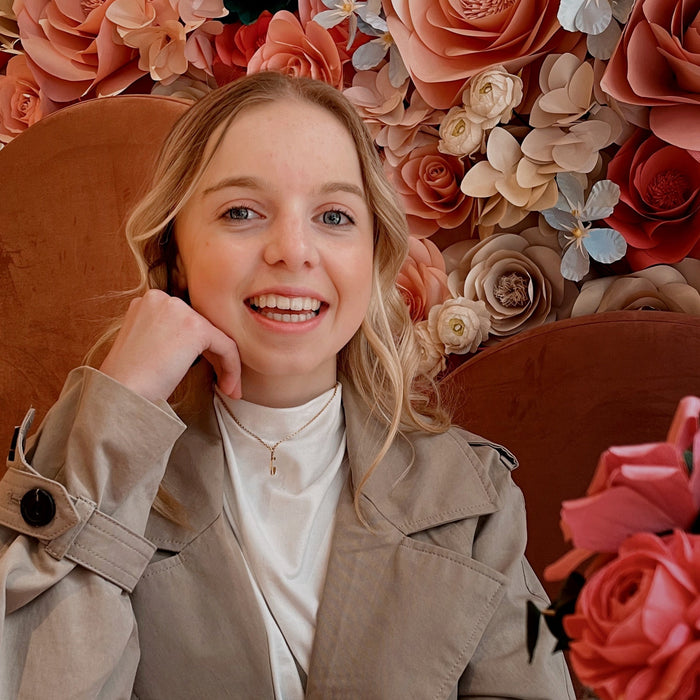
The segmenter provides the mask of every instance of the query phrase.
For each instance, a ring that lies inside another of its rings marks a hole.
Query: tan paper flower
[[[470,155],[485,148],[486,134],[481,124],[475,122],[470,119],[465,107],[456,106],[450,109],[440,125],[439,131],[440,139],[438,146],[440,152],[460,157]]]
[[[445,263],[441,253],[437,246],[430,240],[410,237],[408,255],[397,278],[397,284],[407,304],[411,318],[415,322],[425,320],[430,308],[443,302],[450,296],[447,286],[447,276],[445,270]]]
[[[454,297],[460,295],[476,301],[483,301],[491,317],[493,336],[505,337],[556,320],[568,317],[577,293],[575,284],[563,278],[560,271],[561,255],[547,245],[531,245],[527,231],[519,235],[506,233],[492,235],[471,248],[448,276],[448,286]],[[542,233],[534,230],[535,240],[540,241]]]
[[[421,353],[421,359],[419,365],[418,372],[434,379],[438,374],[446,368],[446,358],[444,352],[444,344],[439,341],[435,341],[430,333],[427,320],[416,323],[413,327]]]
[[[573,123],[585,115],[593,105],[594,70],[591,64],[581,60],[571,53],[560,55],[551,55],[545,58],[540,71],[540,86],[542,93],[534,103],[529,120],[532,127],[566,126]]]
[[[19,31],[16,16],[13,10],[13,0],[0,0],[0,50],[9,53],[20,53],[15,47],[19,39]]]
[[[208,81],[196,77],[189,73],[181,76],[166,85],[160,82],[156,83],[151,91],[151,94],[174,97],[192,101],[196,101],[217,87],[216,82],[209,79]]]
[[[386,161],[385,167],[389,176],[403,203],[411,233],[415,237],[422,238],[432,235],[441,228],[456,228],[466,221],[472,210],[472,201],[460,189],[460,182],[464,175],[465,165],[459,158],[440,153],[437,147],[437,138],[432,144],[412,149],[406,157],[394,168]]]
[[[515,138],[503,128],[497,127],[490,133],[487,144],[487,160],[476,163],[466,174],[461,184],[462,192],[471,197],[488,199],[485,203],[481,203],[479,223],[490,226],[498,224],[504,228],[513,226],[523,219],[530,211],[541,210],[554,206],[558,197],[556,183],[554,179],[555,173],[541,173],[536,164],[528,161],[524,156],[520,146]]]
[[[56,110],[57,106],[46,97],[36,83],[23,54],[12,56],[6,67],[6,75],[0,75],[0,142],[7,143],[27,128],[51,112]]]
[[[433,340],[437,343],[441,343],[446,354],[462,354],[473,353],[488,337],[491,325],[490,315],[483,301],[476,301],[462,297],[449,299],[442,304],[431,309],[428,318],[428,330]]]
[[[522,152],[532,161],[541,165],[541,171],[553,173],[560,172],[589,173],[598,165],[599,151],[611,144],[613,133],[611,126],[607,122],[597,119],[590,119],[584,122],[576,123],[566,129],[554,126],[532,129],[522,142]]]
[[[631,310],[650,309],[700,315],[700,260],[688,258],[688,267],[695,266],[696,285],[685,277],[677,266],[661,265],[653,266],[628,275],[598,278],[585,282],[571,312],[572,317],[595,313],[618,310]]]
[[[495,127],[499,122],[506,123],[511,119],[514,108],[519,105],[523,97],[523,83],[520,77],[511,74],[502,66],[496,66],[480,73],[470,79],[462,97],[468,119],[485,130]]]

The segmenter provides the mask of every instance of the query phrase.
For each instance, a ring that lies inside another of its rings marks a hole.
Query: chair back
[[[568,549],[559,527],[561,501],[584,496],[601,452],[611,446],[664,440],[679,399],[689,394],[700,395],[700,317],[668,312],[646,311],[623,311],[593,315],[557,322],[517,335],[475,355],[443,379],[440,386],[448,404],[454,407],[454,422],[510,449],[521,463],[512,476],[524,493],[528,517],[528,558],[540,578],[545,567]],[[559,592],[560,584],[545,584],[551,596]]]
[[[0,444],[9,445],[13,430],[31,404],[36,408],[38,421],[57,398],[67,373],[81,362],[87,350],[106,327],[105,320],[117,316],[125,307],[107,294],[135,286],[138,272],[123,234],[124,220],[144,187],[161,144],[176,118],[186,110],[189,102],[167,97],[131,95],[90,100],[65,108],[41,120],[0,150],[0,189],[2,200],[0,219]]]

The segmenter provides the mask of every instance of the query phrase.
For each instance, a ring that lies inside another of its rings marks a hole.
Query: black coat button
[[[46,490],[39,488],[35,488],[25,493],[20,502],[20,511],[23,518],[28,525],[35,527],[40,527],[49,523],[54,517],[56,512],[56,508],[54,500],[51,494]]]

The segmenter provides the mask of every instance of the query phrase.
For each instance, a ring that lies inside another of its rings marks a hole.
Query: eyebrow
[[[243,176],[237,177],[226,178],[207,188],[203,191],[203,196],[207,196],[223,189],[232,188],[241,188],[262,189],[263,185],[258,179],[250,177]],[[319,189],[319,194],[329,194],[340,191],[347,192],[365,200],[366,196],[363,189],[352,183],[340,181],[334,181],[323,184]]]

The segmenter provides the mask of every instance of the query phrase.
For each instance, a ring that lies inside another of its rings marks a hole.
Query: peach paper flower
[[[17,18],[22,46],[33,74],[43,93],[54,102],[64,103],[88,96],[105,96],[119,93],[145,73],[137,66],[138,54],[134,49],[123,44],[116,33],[114,26],[105,16],[113,0],[101,2],[86,2],[79,0],[22,0],[17,11]]]
[[[0,142],[7,143],[24,130],[48,114],[56,110],[57,106],[44,95],[34,79],[23,54],[12,56],[7,65],[5,75],[0,75]]]
[[[516,73],[521,67],[547,53],[568,51],[576,44],[579,36],[562,30],[557,19],[558,3],[547,0],[488,0],[467,3],[447,2],[423,3],[410,0],[384,0],[383,5],[386,13],[389,30],[418,90],[427,102],[436,108],[445,109],[458,105],[467,79],[487,68],[502,65],[511,73]]]
[[[697,127],[698,120],[697,113],[700,106],[700,41],[697,36],[700,23],[700,0],[688,0],[681,4],[664,0],[637,0],[618,45],[608,63],[600,87],[622,103],[650,106],[650,128],[660,139],[689,151],[700,151],[700,131]]]
[[[418,239],[411,236],[409,240],[409,250],[408,255],[397,278],[397,284],[408,306],[411,318],[415,322],[425,320],[431,307],[438,305],[445,301],[450,295],[447,285],[447,279],[444,260],[440,251],[434,243],[428,239]]]
[[[394,168],[384,163],[389,175],[404,205],[411,234],[419,239],[430,236],[441,228],[456,228],[466,221],[472,211],[472,200],[465,196],[460,189],[460,182],[464,175],[465,165],[459,158],[439,153],[436,138],[432,144],[415,148]]]
[[[239,22],[224,25],[222,32],[215,37],[215,47],[216,55],[213,62],[213,71],[219,86],[223,85],[245,75],[248,64],[255,52],[264,44],[269,24],[273,15],[265,9],[251,25],[245,25]]]
[[[483,301],[491,317],[492,324],[491,335],[499,337],[506,337],[551,321],[568,317],[576,292],[576,285],[562,277],[559,269],[561,256],[553,248],[542,244],[542,236],[538,229],[517,234],[503,233],[490,236],[469,249],[448,276],[448,286],[453,296],[462,296],[475,301]],[[532,245],[527,238],[531,232],[536,243]],[[444,255],[449,255],[449,248]]]
[[[571,638],[570,661],[579,679],[602,700],[694,700],[700,693],[700,537],[676,530],[671,536],[661,538],[649,533],[635,534],[621,545],[618,557],[597,571],[585,584],[578,599],[575,613],[564,618],[564,629]]]
[[[523,84],[521,78],[511,74],[502,66],[496,66],[481,72],[470,79],[462,96],[467,118],[473,123],[478,124],[485,130],[491,129],[499,123],[508,123],[513,115],[513,109],[519,105],[523,97]]]
[[[339,89],[343,88],[343,62],[347,60],[347,56],[340,53],[338,47],[327,30],[314,21],[308,21],[304,28],[295,16],[287,11],[278,11],[273,17],[269,24],[265,42],[250,59],[247,70],[248,74],[268,70],[272,70],[296,76],[305,76],[324,81]]]

